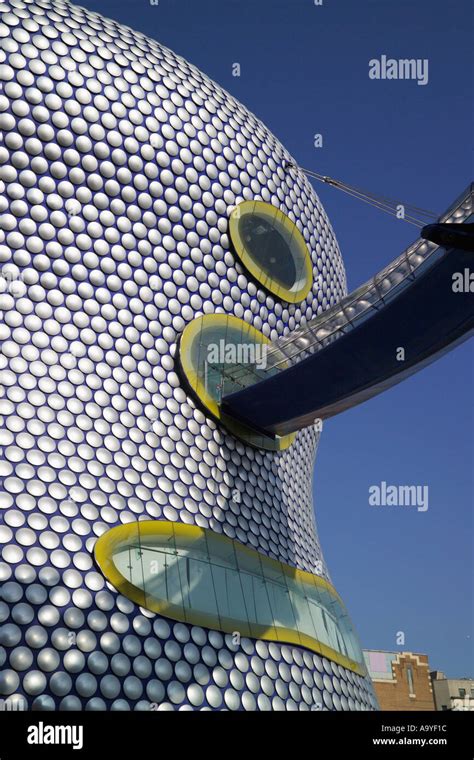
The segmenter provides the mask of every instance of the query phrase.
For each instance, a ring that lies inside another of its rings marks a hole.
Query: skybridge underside
[[[333,342],[279,373],[224,398],[222,408],[228,413],[267,433],[285,435],[310,425],[317,419],[325,419],[352,407],[391,387],[436,359],[468,337],[474,329],[473,303],[474,293],[453,290],[453,276],[472,266],[473,253],[458,249],[448,249],[387,304],[380,303],[376,312]]]

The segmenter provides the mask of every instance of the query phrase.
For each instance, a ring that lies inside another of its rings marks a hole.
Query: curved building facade
[[[314,189],[302,175],[287,170],[292,156],[254,115],[192,65],[148,37],[62,0],[10,0],[1,4],[0,199],[2,217],[0,255],[0,380],[2,424],[0,458],[0,696],[36,710],[116,709],[345,710],[374,709],[377,704],[347,612],[332,585],[317,536],[312,499],[312,473],[319,435],[315,425],[283,439],[260,437],[219,415],[219,380],[203,362],[202,347],[225,351],[230,339],[234,347],[271,345],[339,301],[347,293],[344,268],[334,233]]]

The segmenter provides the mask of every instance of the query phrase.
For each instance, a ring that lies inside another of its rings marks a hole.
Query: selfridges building
[[[222,410],[222,396],[241,387],[238,374],[268,372],[282,360],[278,341],[304,327],[346,295],[345,273],[336,239],[317,195],[279,141],[247,109],[186,61],[144,35],[61,0],[13,1],[1,4],[0,187],[1,212],[0,365],[2,423],[0,457],[0,696],[33,710],[364,710],[378,708],[358,641],[343,603],[334,589],[319,545],[312,505],[312,471],[321,426],[317,423],[280,436],[245,423]]]

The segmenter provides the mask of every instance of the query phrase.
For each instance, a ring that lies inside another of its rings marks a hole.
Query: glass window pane
[[[275,626],[293,630],[297,630],[296,621],[286,581],[286,577],[278,563],[263,563],[263,569],[266,580],[266,584],[273,620]]]
[[[243,622],[247,622],[247,614],[240,576],[238,571],[216,565],[212,565],[212,575],[220,618],[230,618],[234,620],[239,620]]]
[[[218,620],[218,610],[214,588],[211,565],[207,561],[194,559],[183,554],[179,558],[179,576],[184,593],[185,605],[188,610],[203,614],[209,614],[215,616]]]
[[[323,608],[321,602],[315,597],[308,600],[310,612],[318,641],[327,646],[331,646],[331,643],[325,621]]]
[[[237,560],[234,546],[232,541],[230,541],[225,537],[215,534],[207,533],[206,537],[207,541],[207,551],[210,558],[214,564],[219,564],[230,568],[237,569]]]
[[[316,651],[320,651],[317,642],[335,651],[332,657],[337,660],[336,653],[359,663],[363,662],[361,650],[349,617],[335,590],[316,576],[299,572],[223,536],[192,526],[163,524],[156,522],[156,530],[148,523],[130,530],[125,525],[111,531],[126,531],[126,540],[111,542],[111,556],[117,572],[130,584],[128,592],[135,601],[158,611],[173,618],[230,632],[240,630],[243,634],[272,640],[294,642],[305,636],[301,642],[310,648],[312,640]],[[141,591],[133,597],[132,588]]]
[[[317,637],[314,621],[311,612],[308,598],[311,594],[312,588],[300,581],[297,581],[287,576],[286,580],[289,591],[289,595],[296,621],[296,626],[299,632],[312,637],[316,639]]]
[[[265,582],[263,578],[241,572],[241,579],[246,611],[249,623],[269,627],[273,627],[273,618]]]
[[[301,302],[308,293],[312,283],[312,267],[307,246],[303,236],[294,222],[272,204],[260,201],[243,201],[233,211],[229,220],[229,231],[234,251],[253,277],[275,295],[293,303]]]

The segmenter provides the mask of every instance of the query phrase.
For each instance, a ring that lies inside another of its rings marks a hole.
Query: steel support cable
[[[395,206],[401,205],[424,216],[436,219],[437,215],[433,212],[423,208],[402,201],[377,194],[352,186],[347,183],[322,175],[307,169],[302,168],[301,171],[311,177],[340,189],[345,189],[352,190],[359,194],[390,205]]]
[[[347,184],[348,183],[337,182],[336,187],[342,186],[346,188],[351,189],[359,193],[375,200],[396,206],[402,206],[409,209],[413,212],[415,212],[422,216],[425,216],[434,219],[438,218],[435,213],[420,207],[413,205],[415,204],[406,203],[402,201],[371,193],[360,188],[357,188]]]
[[[351,190],[362,196],[373,199],[379,202],[395,207],[401,205],[406,208],[421,215],[436,219],[437,215],[433,212],[423,208],[395,199],[380,195],[349,185],[349,184],[301,167],[301,171],[308,176],[316,179],[326,184],[332,185],[338,189],[344,189]]]
[[[396,202],[393,207],[392,202],[366,193],[336,180],[326,181],[330,178],[324,178],[321,180],[333,186],[349,195],[393,216],[406,222],[418,227],[422,227],[426,224],[426,220],[421,219],[414,214],[426,214],[435,219],[436,215],[423,210],[412,212],[412,209],[417,209],[409,204],[404,204]],[[402,217],[398,216],[397,208],[400,204],[410,212]],[[318,179],[320,179],[322,175],[316,176],[312,173],[308,173],[308,176]]]
[[[411,224],[419,228],[423,227],[426,223],[426,221],[420,219],[410,214],[405,213],[403,217],[397,216],[397,210],[382,202],[375,201],[360,194],[341,186],[337,186],[341,191],[384,212],[396,218]]]

